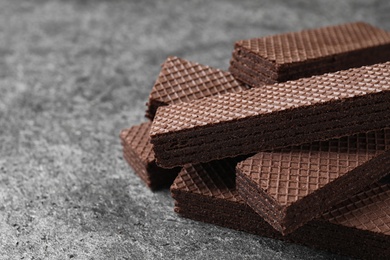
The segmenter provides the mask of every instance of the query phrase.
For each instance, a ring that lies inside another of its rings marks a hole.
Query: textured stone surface
[[[173,211],[173,202],[167,191],[151,193],[135,175],[122,158],[119,135],[120,130],[144,121],[145,103],[163,62],[169,54],[227,70],[234,41],[269,34],[358,20],[362,20],[390,31],[389,1],[295,1],[287,4],[282,1],[247,1],[241,5],[238,1],[194,1],[183,3],[177,0],[163,1],[26,1],[0,1],[0,231],[0,259],[260,259],[334,259],[340,257],[330,254],[180,218]]]

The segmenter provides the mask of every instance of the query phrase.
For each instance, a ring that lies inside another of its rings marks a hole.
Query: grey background
[[[152,192],[147,189],[123,160],[118,135],[120,130],[145,121],[144,112],[148,94],[160,69],[160,65],[169,54],[227,70],[234,40],[359,20],[363,20],[390,31],[390,5],[389,1],[245,1],[76,1],[5,1],[0,2],[0,259],[338,259],[342,257],[320,251],[180,218],[172,211],[173,203],[168,191]]]

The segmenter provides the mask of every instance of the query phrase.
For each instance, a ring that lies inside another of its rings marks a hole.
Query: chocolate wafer
[[[217,69],[194,62],[187,61],[187,60],[172,56],[167,58],[163,64],[161,70],[157,79],[149,96],[149,100],[147,104],[148,108],[146,112],[146,117],[153,120],[156,111],[159,106],[164,106],[170,104],[176,104],[202,98],[231,92],[236,92],[248,89],[249,87],[239,82],[228,72]]]
[[[372,259],[388,259],[390,255],[390,184],[378,182],[366,188],[354,196],[337,205],[317,219],[311,221],[288,236],[283,236],[251,209],[239,195],[234,185],[235,173],[234,168],[236,161],[228,159],[195,165],[188,165],[183,168],[171,187],[171,191],[175,201],[175,211],[184,217],[214,224],[263,236],[279,239],[354,257]]]
[[[185,102],[205,97],[232,92],[247,90],[247,86],[239,82],[228,72],[185,60],[177,57],[168,57],[163,64],[159,75],[149,97],[148,108],[146,114],[152,121],[156,109],[160,106]],[[179,169],[172,172],[162,169],[155,164],[155,159],[149,139],[148,133],[150,128],[150,123],[146,123],[129,129],[122,130],[121,136],[123,147],[124,157],[127,161],[146,184],[153,189],[170,186]]]
[[[120,136],[123,148],[123,154],[125,159],[139,177],[145,182],[147,186],[154,190],[170,186],[180,170],[180,168],[167,169],[163,169],[157,166],[155,162],[154,152],[152,150],[152,146],[150,142],[149,134],[151,122],[147,122],[121,131]]]
[[[281,34],[246,40],[242,40],[235,43],[235,48],[231,62],[230,71],[236,78],[254,87],[261,85],[287,81],[340,70],[383,62],[390,60],[390,33],[363,22],[356,22],[344,24]]]
[[[159,108],[151,128],[151,140],[158,164],[167,168],[185,164],[204,162],[277,148],[340,137],[382,128],[390,125],[390,62],[367,66],[281,83],[273,84],[236,93],[230,93],[213,97],[209,97],[187,103],[172,105]]]
[[[336,204],[359,191],[369,184],[376,181],[390,173],[390,128],[341,138],[329,141],[316,142],[300,146],[281,149],[268,152],[261,152],[239,163],[237,167],[237,188],[242,198],[260,215],[277,230],[283,234],[288,234],[309,221],[317,217]]]

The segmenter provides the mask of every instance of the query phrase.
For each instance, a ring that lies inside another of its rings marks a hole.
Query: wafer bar
[[[187,61],[187,60],[172,56],[167,58],[163,64],[161,70],[157,79],[149,96],[149,100],[147,104],[148,108],[146,112],[146,117],[153,120],[156,111],[159,106],[164,106],[170,104],[175,104],[189,101],[205,97],[232,92],[236,92],[248,89],[249,87],[239,82],[228,72],[217,69],[194,62]]]
[[[318,142],[266,152],[260,152],[239,163],[237,167],[237,189],[244,200],[273,227],[284,235],[290,233],[309,221],[319,216],[324,212],[343,200],[361,190],[367,185],[376,181],[390,173],[390,128],[368,132],[333,140]]]
[[[151,140],[158,164],[167,168],[185,164],[204,162],[277,148],[340,137],[382,128],[390,125],[390,62],[367,66],[281,83],[255,88],[245,91],[205,98],[187,103],[178,104],[159,108],[151,128]]]
[[[153,120],[155,111],[158,107],[182,102],[186,102],[204,97],[232,92],[236,92],[248,89],[247,86],[235,80],[233,76],[228,72],[206,66],[175,57],[168,57],[163,64],[158,78],[150,94],[146,116]],[[128,129],[123,130],[120,136],[122,140],[124,157],[129,164],[135,169],[135,171],[150,188],[155,189],[167,187],[171,184],[179,169],[172,171],[162,169],[156,165],[152,146],[149,141],[149,132],[151,123],[143,123],[145,124]]]
[[[289,235],[283,236],[251,209],[239,195],[234,184],[235,175],[234,168],[236,161],[227,159],[196,165],[186,165],[181,171],[171,187],[171,191],[175,201],[175,211],[183,217],[214,224],[263,236],[279,239],[358,258],[363,259],[388,259],[390,255],[390,183],[378,182],[366,188],[354,196],[342,202],[317,219],[313,220]]]
[[[281,34],[239,41],[235,43],[235,47],[229,71],[238,79],[253,87],[260,85],[286,81],[340,70],[383,62],[390,60],[390,33],[363,22],[356,22],[344,24]]]
[[[120,136],[123,148],[123,154],[125,159],[135,172],[150,189],[154,190],[170,186],[180,170],[180,168],[164,169],[157,166],[155,162],[154,152],[152,150],[152,146],[150,142],[149,134],[151,123],[147,122],[121,131]]]

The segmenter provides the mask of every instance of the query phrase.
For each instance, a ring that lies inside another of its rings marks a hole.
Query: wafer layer
[[[354,69],[305,78],[294,81],[269,85],[240,92],[205,98],[187,103],[172,105],[160,108],[152,125],[150,134],[158,164],[164,167],[171,167],[188,163],[194,163],[203,162],[280,147],[339,137],[386,127],[390,125],[390,63],[384,63]]]
[[[153,190],[170,186],[180,170],[179,168],[169,169],[169,170],[158,167],[155,162],[154,152],[152,150],[152,146],[150,142],[149,134],[151,123],[147,122],[140,125],[134,126],[128,129],[122,130],[120,136],[123,148],[123,154],[125,159],[135,172],[146,184],[149,187]]]
[[[237,41],[236,43],[230,70],[235,77],[240,78],[241,71],[236,67],[237,63],[245,64],[249,68],[255,73],[262,74],[265,78],[265,83],[272,82],[281,82],[340,70],[388,61],[390,58],[390,33],[362,22],[344,24],[270,36],[266,37]],[[251,86],[258,86],[261,82],[254,85],[252,81],[243,81]]]
[[[224,71],[176,57],[168,57],[166,61],[162,64],[162,68],[149,96],[148,107],[146,114],[148,118],[153,119],[156,111],[159,106],[164,106],[170,104],[175,104],[189,101],[205,97],[232,92],[236,92],[248,89],[245,85],[239,82],[228,72]]]
[[[289,241],[360,258],[387,259],[390,255],[390,185],[379,182],[366,188],[361,192],[339,204],[319,218],[310,222],[290,235],[283,237],[249,207],[245,203],[234,187],[234,162],[226,159],[221,161],[221,165],[216,162],[184,167],[174,182],[171,188],[172,195],[175,199],[175,211],[184,217],[215,224],[260,235]]]

